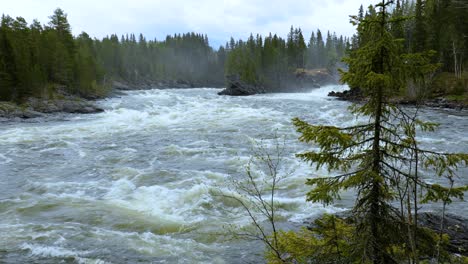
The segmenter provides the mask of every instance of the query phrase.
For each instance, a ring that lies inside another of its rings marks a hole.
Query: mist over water
[[[346,110],[350,103],[335,100],[326,96],[330,90],[346,90],[346,86],[329,86],[306,93],[268,94],[245,97],[217,96],[219,90],[206,88],[183,90],[178,89],[133,91],[122,97],[104,100],[98,103],[107,111],[92,115],[66,115],[25,122],[0,123],[0,260],[6,263],[72,263],[232,263],[261,262],[263,249],[260,243],[227,240],[219,234],[226,231],[222,227],[228,224],[249,225],[249,219],[239,206],[212,194],[212,190],[225,188],[227,178],[243,176],[255,140],[273,149],[275,134],[285,138],[286,150],[284,155],[285,169],[294,169],[294,173],[281,184],[278,198],[285,226],[299,226],[304,219],[349,208],[353,202],[352,193],[344,194],[343,200],[330,207],[305,202],[305,195],[308,189],[304,184],[306,178],[325,174],[327,171],[315,171],[293,156],[309,147],[297,141],[298,136],[290,121],[295,116],[313,123],[347,126],[360,122]],[[442,123],[437,133],[421,134],[420,139],[425,147],[441,151],[468,151],[468,112],[423,109],[420,118]],[[455,202],[449,209],[466,216],[462,203]],[[462,177],[459,182],[467,184],[468,179]],[[437,181],[427,174],[427,180]],[[466,169],[459,174],[466,176]]]

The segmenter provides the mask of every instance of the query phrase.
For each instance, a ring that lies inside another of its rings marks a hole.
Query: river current
[[[125,95],[97,102],[106,112],[89,115],[59,115],[29,121],[0,123],[0,263],[262,263],[262,247],[261,243],[228,239],[226,225],[247,226],[251,221],[239,205],[213,194],[213,190],[225,190],[229,177],[241,177],[252,154],[252,146],[259,142],[268,148],[275,148],[274,138],[278,136],[285,140],[284,171],[295,170],[281,184],[277,199],[285,228],[294,228],[301,225],[304,220],[324,213],[342,211],[353,204],[353,193],[344,194],[342,200],[329,207],[305,202],[305,195],[309,188],[304,185],[306,178],[323,174],[327,171],[316,171],[296,158],[295,154],[310,148],[297,140],[298,136],[291,123],[292,117],[299,117],[312,123],[345,126],[356,124],[358,120],[346,110],[350,103],[336,100],[326,96],[330,90],[346,90],[346,86],[330,86],[303,93],[270,94],[241,97],[218,96],[219,89],[177,89],[130,91]],[[427,109],[421,110],[420,118],[442,124],[437,132],[421,134],[419,138],[425,148],[439,151],[468,152],[468,113],[464,111]],[[466,216],[466,203],[457,201],[450,205],[450,211]],[[467,169],[461,169],[459,183],[468,184]],[[427,181],[438,181],[427,174]],[[439,210],[429,206],[428,210]]]

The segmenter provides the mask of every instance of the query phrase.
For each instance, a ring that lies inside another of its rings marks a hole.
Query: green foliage
[[[49,87],[59,87],[69,93],[92,98],[103,96],[110,90],[111,81],[115,79],[139,84],[150,81],[167,80],[182,80],[194,82],[203,85],[221,85],[224,77],[224,66],[226,55],[224,48],[217,52],[212,49],[209,45],[207,36],[191,33],[180,35],[169,36],[163,41],[147,41],[142,34],[137,41],[135,35],[123,36],[120,41],[115,34],[100,40],[92,39],[84,32],[77,37],[73,37],[67,16],[62,9],[56,9],[50,19],[48,25],[43,26],[36,20],[30,25],[21,17],[14,19],[8,16],[3,15],[1,19],[0,32],[0,100],[21,102],[32,96],[47,96],[54,93]]]
[[[349,72],[342,71],[342,80],[352,87],[360,87],[369,100],[363,104],[352,106],[351,111],[358,116],[366,117],[369,121],[363,124],[343,128],[331,126],[313,125],[296,118],[293,122],[300,134],[300,141],[318,146],[319,150],[310,151],[296,155],[319,168],[325,167],[330,171],[339,171],[339,175],[312,178],[306,182],[313,187],[307,195],[308,201],[319,202],[328,205],[340,198],[340,191],[351,189],[356,190],[357,196],[352,215],[355,231],[350,239],[354,251],[346,256],[349,262],[370,263],[398,263],[406,260],[416,262],[422,256],[443,259],[444,236],[439,236],[419,228],[417,224],[418,204],[422,202],[437,201],[448,204],[454,199],[462,199],[467,188],[453,186],[458,166],[467,166],[468,155],[439,153],[419,148],[416,138],[416,130],[431,131],[436,128],[436,124],[419,121],[414,114],[407,113],[391,103],[388,99],[402,91],[409,80],[423,82],[428,74],[436,69],[438,65],[431,62],[431,52],[404,53],[403,42],[392,35],[392,25],[406,19],[393,16],[387,10],[393,1],[382,0],[375,8],[371,7],[365,17],[357,16],[353,18],[353,23],[357,25],[360,38],[359,48],[350,51],[349,57],[345,59],[349,66]],[[423,169],[432,169],[436,176],[446,180],[447,186],[426,183],[418,173]],[[436,254],[426,249],[436,244]]]
[[[354,227],[348,224],[343,220],[333,215],[326,215],[314,221],[313,227],[309,229],[303,228],[297,232],[291,231],[285,232],[281,230],[278,234],[278,245],[279,251],[284,252],[287,257],[280,261],[274,253],[267,250],[266,258],[269,263],[311,263],[346,263],[357,262],[358,258],[354,261],[350,261],[353,251],[352,240],[354,231]]]
[[[442,85],[438,79],[439,72],[435,71],[427,62],[428,58],[433,66],[435,62],[439,67],[440,71],[452,73],[456,79],[462,80],[468,65],[468,38],[464,37],[468,26],[468,5],[467,1],[449,0],[419,0],[415,1],[403,0],[398,0],[392,9],[389,20],[392,24],[387,26],[390,34],[402,44],[401,49],[406,52],[420,54],[418,55],[411,55],[410,62],[407,66],[414,66],[427,65],[431,68],[425,70],[426,78],[425,83],[417,81],[400,94],[408,95],[417,99],[440,95],[463,94],[466,90],[452,82]],[[356,50],[374,39],[364,30],[359,30],[351,41],[351,50]],[[365,17],[371,17],[376,8],[370,7],[366,13]],[[352,18],[364,17],[362,6],[358,15]],[[436,75],[434,81],[426,77]],[[408,17],[415,18],[410,20],[402,17]],[[420,68],[420,74],[425,72]],[[456,86],[459,90],[453,91]],[[429,50],[432,54],[428,57]],[[418,59],[419,55],[424,55]],[[407,81],[415,81],[408,79]]]
[[[205,85],[210,84],[215,85],[219,85],[223,83],[224,73],[224,62],[226,54],[224,48],[220,49],[219,53],[215,51],[209,46],[207,37],[201,34],[189,33],[185,34],[176,34],[173,36],[167,36],[164,41],[151,40],[147,41],[141,33],[138,39],[133,34],[122,36],[120,40],[116,35],[112,35],[94,43],[97,56],[107,74],[107,78],[112,78],[126,81],[132,83],[143,83],[148,81],[169,80],[180,80],[189,81]]]
[[[23,18],[19,17],[15,19],[8,16],[2,16],[0,31],[0,75],[0,100],[21,102],[31,96],[45,96],[55,93],[49,88],[58,85],[66,88],[68,92],[87,96],[98,93],[103,85],[102,72],[98,70],[96,58],[91,51],[90,38],[86,44],[79,38],[75,40],[71,33],[71,28],[67,20],[67,16],[61,9],[57,9],[51,17],[49,25],[44,27],[36,20],[29,26]]]
[[[341,36],[339,38],[334,34],[327,33],[326,46],[319,29],[317,32],[317,39],[313,33],[307,46],[303,34],[300,28],[291,27],[290,31],[286,40],[271,34],[263,39],[259,34],[254,38],[252,34],[246,42],[240,40],[236,42],[233,38],[226,46],[228,53],[226,64],[226,76],[237,75],[244,81],[254,84],[262,84],[273,91],[283,89],[289,84],[295,76],[296,69],[305,69],[327,68],[332,71],[338,66],[338,62],[343,57],[347,45],[348,39]]]

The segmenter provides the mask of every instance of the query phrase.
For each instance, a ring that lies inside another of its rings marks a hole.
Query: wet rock
[[[123,91],[132,90],[138,90],[161,89],[186,89],[198,87],[220,87],[224,84],[222,83],[210,81],[200,81],[196,82],[180,79],[162,80],[158,80],[141,79],[134,81],[114,81],[112,84],[114,90],[119,90]]]
[[[432,99],[424,101],[424,105],[430,107],[442,108],[457,109],[461,110],[467,108],[466,102],[461,101],[449,100],[445,99],[447,98],[434,98],[436,99]]]
[[[9,102],[0,102],[0,117],[10,120],[13,120],[17,118],[25,119],[41,117],[45,116],[45,114],[60,113],[58,112],[67,113],[79,113],[86,114],[103,112],[104,110],[98,107],[91,102],[74,96],[65,96],[63,99],[51,99],[29,98],[23,105],[19,105]]]
[[[442,231],[443,233],[448,234],[450,238],[448,248],[449,252],[463,255],[468,256],[468,219],[455,215],[451,214],[447,214],[444,219],[444,227]],[[440,232],[442,219],[441,215],[429,212],[425,212],[418,215],[418,221],[420,225],[431,229],[437,232]]]
[[[435,108],[442,108],[455,109],[460,110],[467,109],[468,107],[467,103],[463,101],[450,100],[446,98],[436,98],[421,100],[411,98],[407,98],[403,97],[404,98],[392,98],[391,101],[396,104],[405,105],[417,105]],[[362,101],[366,99],[359,88],[355,88],[341,92],[337,92],[333,91],[328,94],[328,96],[335,97],[340,100],[353,102],[357,102]]]
[[[298,69],[295,74],[295,79],[294,81],[299,85],[304,85],[306,86],[315,88],[319,88],[324,85],[335,84],[339,83],[335,76],[326,69],[316,69],[312,70],[308,69]]]
[[[121,90],[131,90],[131,87],[126,84],[122,83],[123,82],[113,81],[112,85],[114,89]]]
[[[23,115],[22,118],[26,118],[27,119],[32,118],[43,117],[44,115],[45,114],[32,110],[27,109],[21,114]]]
[[[356,102],[357,101],[362,101],[364,98],[360,89],[356,88],[348,90],[341,92],[337,92],[333,91],[328,94],[328,96],[332,97],[336,97],[340,100]]]
[[[316,69],[312,70],[306,69],[298,69],[298,70],[286,76],[281,80],[281,84],[270,82],[266,82],[265,86],[258,84],[247,83],[241,80],[238,75],[232,75],[227,77],[227,86],[223,91],[217,94],[224,95],[229,95],[240,96],[274,92],[305,92],[315,88],[319,88],[323,85],[333,84],[337,84],[338,82],[334,76],[327,69]]]
[[[220,95],[240,96],[244,96],[264,93],[266,92],[264,87],[260,85],[250,84],[247,83],[241,80],[239,76],[235,75],[231,76],[230,75],[227,79],[228,84],[226,88],[222,91],[217,94]]]

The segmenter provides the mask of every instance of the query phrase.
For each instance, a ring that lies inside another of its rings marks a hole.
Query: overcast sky
[[[94,37],[101,38],[109,34],[142,33],[149,39],[163,39],[167,34],[182,33],[191,31],[208,34],[211,45],[216,46],[223,44],[231,37],[244,39],[252,33],[260,33],[265,35],[271,32],[286,36],[291,24],[302,29],[307,40],[311,32],[319,28],[323,31],[329,31],[349,36],[353,34],[354,28],[349,22],[349,15],[357,13],[360,4],[366,6],[377,1],[367,0],[1,0],[0,12],[14,17],[22,16],[30,23],[35,17],[43,23],[47,23],[49,17],[55,8],[60,7],[66,12],[74,34],[78,34],[84,31]]]

